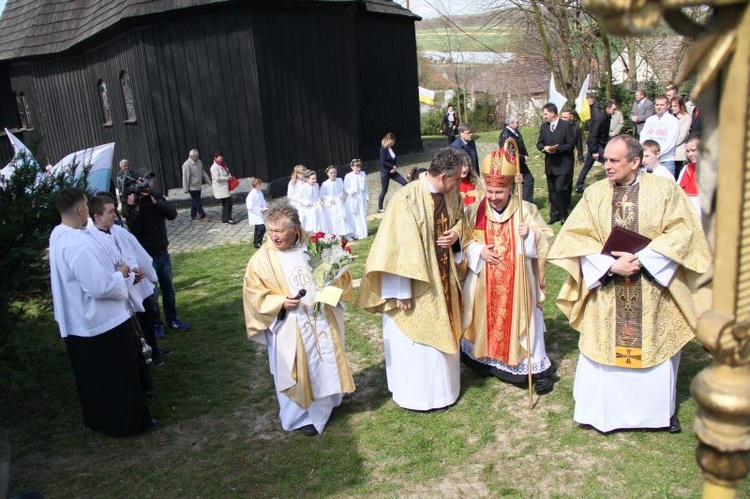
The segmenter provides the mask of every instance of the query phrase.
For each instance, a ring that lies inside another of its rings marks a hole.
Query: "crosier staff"
[[[524,320],[515,321],[518,329],[517,333],[520,338],[523,333],[525,327],[526,331],[527,365],[528,378],[529,408],[533,408],[532,375],[532,353],[531,340],[528,328],[529,319],[531,315],[530,296],[530,291],[525,259],[525,250],[523,249],[517,254],[518,264],[521,268],[520,277],[520,289],[524,298],[521,303],[523,310],[522,316]],[[509,157],[513,162],[516,169],[515,182],[518,186],[519,199],[518,208],[518,219],[523,223],[523,201],[520,195],[522,191],[523,177],[521,172],[520,157],[517,142],[512,138],[508,138],[505,142],[503,148],[506,152],[502,161],[506,161]]]

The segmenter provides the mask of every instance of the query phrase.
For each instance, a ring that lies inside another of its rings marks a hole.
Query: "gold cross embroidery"
[[[622,199],[615,203],[616,208],[615,213],[615,224],[619,226],[627,226],[631,224],[635,216],[635,203],[628,200],[628,195],[623,193]]]
[[[620,359],[624,358],[626,364],[631,364],[634,360],[638,361],[642,360],[642,356],[638,354],[632,354],[630,348],[626,348],[626,353],[624,354],[620,353],[616,353],[617,358],[621,358]]]

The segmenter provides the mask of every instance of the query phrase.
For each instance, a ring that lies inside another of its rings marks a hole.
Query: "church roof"
[[[0,20],[0,61],[62,53],[92,39],[109,33],[114,29],[129,25],[137,26],[161,15],[183,12],[189,15],[196,12],[207,12],[237,8],[277,6],[282,5],[296,7],[300,4],[323,3],[361,3],[369,12],[402,16],[418,20],[418,16],[391,0],[294,0],[273,2],[252,0],[16,0],[8,0]]]

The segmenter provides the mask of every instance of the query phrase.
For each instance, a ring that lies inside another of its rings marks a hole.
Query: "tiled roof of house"
[[[8,60],[61,53],[127,22],[171,12],[183,12],[189,14],[191,9],[209,9],[248,8],[256,4],[260,8],[270,5],[268,1],[236,0],[8,0],[0,21],[0,60]],[[418,20],[417,16],[391,0],[291,0],[282,5],[295,7],[299,4],[326,2],[361,3],[370,12],[403,16]]]

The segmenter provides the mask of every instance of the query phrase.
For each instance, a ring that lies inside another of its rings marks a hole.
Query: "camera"
[[[149,179],[140,177],[134,180],[126,177],[123,188],[124,188],[125,196],[129,196],[130,194],[134,194],[139,197],[148,197],[151,195],[142,191],[151,187],[151,183]]]

